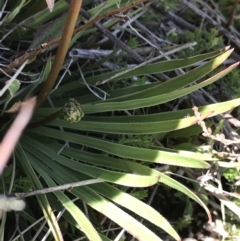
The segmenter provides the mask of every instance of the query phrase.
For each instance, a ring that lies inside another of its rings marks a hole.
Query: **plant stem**
[[[61,115],[63,110],[61,108],[60,110],[45,118],[35,122],[29,123],[27,127],[28,129],[35,128],[45,125],[57,118]]]
[[[82,3],[82,0],[72,0],[70,6],[67,17],[62,36],[52,67],[47,79],[44,83],[44,84],[37,98],[37,103],[36,108],[40,107],[42,104],[46,99],[53,87],[55,83],[59,73],[61,69],[71,40],[76,23]]]

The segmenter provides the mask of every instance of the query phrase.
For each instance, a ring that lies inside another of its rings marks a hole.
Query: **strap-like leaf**
[[[199,160],[189,156],[182,156],[175,153],[166,152],[162,151],[139,148],[115,143],[90,137],[83,135],[70,133],[52,129],[50,128],[42,127],[29,131],[31,132],[61,140],[68,141],[100,150],[120,157],[149,162],[166,164],[173,165],[188,167],[199,168],[209,168],[209,164],[201,160]]]

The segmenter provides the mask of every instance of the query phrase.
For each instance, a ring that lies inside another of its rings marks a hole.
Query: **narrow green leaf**
[[[4,23],[7,24],[7,23],[11,23],[13,20],[23,7],[26,2],[26,0],[17,0],[13,8],[9,13],[4,19]]]
[[[90,137],[83,135],[64,132],[58,130],[54,130],[50,128],[42,127],[36,129],[28,131],[30,132],[54,138],[61,140],[68,141],[82,145],[94,148],[120,157],[149,162],[159,163],[189,167],[196,168],[209,168],[209,164],[201,160],[195,159],[191,157],[178,155],[177,153],[172,153],[154,150],[140,148],[123,145]]]
[[[136,134],[134,135],[151,134],[172,131],[182,129],[194,125],[197,121],[192,110],[189,110],[189,114],[182,119],[177,119],[165,121],[160,120],[158,121],[151,121],[146,118],[149,115],[138,116],[138,119],[134,117],[134,122],[130,115],[128,118],[125,118],[125,122],[128,119],[132,122],[121,123],[115,118],[109,117],[101,118],[100,122],[97,117],[94,121],[84,121],[85,118],[81,121],[77,123],[71,123],[61,119],[56,119],[48,125],[55,126],[60,126],[70,128],[68,129],[82,130],[107,133],[124,134]],[[206,118],[215,116],[232,109],[232,105],[224,105],[218,104],[218,106],[215,105],[215,107],[208,111],[205,110],[210,108],[203,107],[200,111],[202,120]],[[236,102],[235,100],[236,106],[240,105],[240,98]],[[110,122],[113,118],[116,121]],[[141,116],[145,121],[143,123]],[[102,121],[106,119],[106,122]],[[224,110],[223,105],[225,108]]]
[[[76,150],[72,148],[66,148],[63,150],[63,154],[69,156],[76,158],[80,160],[82,159],[86,161],[91,161],[89,162],[93,164],[98,163],[105,166],[109,168],[115,168],[117,167],[121,169],[121,170],[128,171],[129,169],[134,170],[141,170],[140,174],[141,173],[145,174],[145,175],[150,173],[148,172],[156,172],[156,170],[151,169],[147,167],[145,167],[137,163],[133,163],[128,161],[123,160],[119,161],[115,158],[108,157],[104,157],[104,163],[99,163],[100,158],[102,160],[101,155],[97,154],[87,153],[83,151]],[[161,182],[186,194],[187,195],[202,206],[206,211],[208,210],[204,204],[201,199],[200,199],[186,187],[174,180],[172,182],[172,178],[162,173],[161,173],[159,182]],[[104,187],[104,186],[108,184],[102,184],[103,186],[103,192],[98,191],[105,196],[109,197],[110,199],[112,198],[108,196],[111,194],[111,191],[105,188]],[[129,203],[133,203],[132,201],[128,201],[127,197],[125,197],[124,200]],[[96,185],[96,186],[100,188],[101,191],[102,190],[102,186],[97,184]],[[98,189],[95,189],[95,185],[92,185],[91,188],[95,190],[100,190]],[[187,153],[191,156],[190,152],[181,152],[185,155]],[[124,206],[124,204],[117,202],[115,198],[112,200]],[[118,197],[118,195],[113,195],[114,197]],[[138,214],[141,215],[141,211],[139,211]],[[163,228],[165,226],[159,225]],[[143,217],[147,219],[145,215]],[[148,219],[151,223],[152,221]],[[157,222],[154,223],[157,225]],[[221,163],[223,162],[219,162],[217,163]],[[164,229],[166,232],[168,231]],[[133,207],[132,210],[134,209]]]
[[[102,241],[102,240],[94,228],[91,223],[84,214],[63,192],[59,191],[58,192],[54,192],[54,194],[62,204],[68,211],[76,221],[81,228],[84,233],[86,234],[90,241],[91,240]],[[37,163],[32,163],[37,172],[41,175],[50,188],[51,187],[57,186],[53,180],[51,179],[45,171],[43,171]]]
[[[39,151],[44,153],[48,155],[56,161],[74,170],[77,170],[95,178],[99,178],[106,181],[122,185],[136,187],[145,187],[153,185],[158,182],[159,178],[159,174],[145,175],[147,176],[126,173],[108,170],[94,166],[90,165],[87,165],[82,163],[70,161],[69,159],[63,156],[59,155],[49,148],[37,142],[36,141],[26,137],[22,138],[29,141],[25,141],[27,142],[29,146],[28,148],[26,144],[26,147],[31,152],[33,153],[37,151],[33,149],[38,149]],[[31,149],[33,150],[35,151],[31,151]]]
[[[180,183],[167,175],[163,173],[161,173],[161,178],[159,182],[171,187],[183,193],[188,196],[188,197],[192,199],[202,206],[205,210],[208,216],[209,221],[213,220],[212,219],[211,214],[209,210],[202,200],[190,190],[185,186]]]
[[[134,76],[138,76],[143,75],[160,73],[170,71],[176,69],[190,66],[198,62],[211,58],[215,57],[220,54],[224,52],[226,52],[226,48],[225,48],[210,53],[182,59],[174,60],[161,61],[161,62],[148,65],[144,66],[139,67],[141,68],[134,69],[128,72],[127,73],[113,79],[113,80],[117,81],[115,80],[130,78]],[[90,84],[94,84],[101,81],[105,80],[123,71],[124,70],[119,70],[121,71],[110,72],[92,77],[86,78],[86,81]]]
[[[97,117],[97,122],[104,122],[102,123],[112,122],[116,122],[121,124],[124,123],[148,122],[166,121],[169,120],[181,119],[188,116],[190,117],[194,114],[193,113],[192,109],[188,109],[168,112],[163,112],[155,114],[142,115],[122,116],[110,116],[106,117],[98,116],[87,116],[88,112],[88,111],[83,104],[82,108],[85,114],[84,119],[81,120],[84,121],[95,121]],[[214,110],[214,111],[210,117],[214,116],[215,113],[223,113],[236,107],[239,106],[240,100],[240,98],[236,98],[236,99],[219,103],[198,107],[199,112],[204,114],[210,112]],[[45,117],[50,115],[54,113],[60,109],[58,108],[41,108],[34,114],[38,117]]]
[[[83,193],[82,189],[77,188],[72,190],[73,195],[74,194],[86,202],[90,206],[106,216],[122,227],[128,232],[131,234],[140,241],[144,241],[148,240],[155,241],[161,241],[161,239],[145,226],[118,207],[111,202],[106,200],[102,197],[96,193],[92,191],[88,191],[87,196]]]
[[[75,195],[92,207],[101,213],[105,215],[111,219],[125,229],[134,236],[143,241],[148,240],[147,237],[151,240],[158,241],[162,241],[151,231],[135,219],[112,203],[106,200],[91,189],[92,188],[85,187],[81,187],[77,188],[71,189],[71,193]],[[58,175],[56,172],[48,170],[48,175],[53,177],[59,184],[63,184],[68,183],[69,179],[73,181],[77,181],[77,179],[75,180],[73,175],[69,178],[64,175]],[[44,169],[43,165],[42,166]]]
[[[49,57],[46,64],[44,69],[43,72],[42,71],[39,77],[39,80],[36,82],[31,84],[30,88],[28,89],[27,90],[27,94],[25,95],[25,99],[26,99],[31,96],[33,92],[41,83],[45,81],[47,77],[50,72],[52,66],[51,65],[51,58]]]
[[[114,79],[121,79],[125,76],[125,78],[130,78],[136,76],[150,74],[154,74],[159,73],[159,69],[162,72],[170,71],[175,69],[187,67],[193,65],[197,63],[217,56],[222,53],[226,51],[226,49],[221,49],[210,53],[204,54],[199,55],[183,59],[163,61],[145,66],[143,66],[139,69],[130,71],[125,75],[118,78]],[[153,84],[138,86],[126,88],[110,91],[108,91],[110,100],[112,97],[120,97],[124,95],[129,95],[138,92],[137,90],[142,91],[160,84],[158,83],[153,83]],[[78,78],[79,74],[77,73],[75,77],[73,72],[69,78],[72,80],[66,82],[68,83],[61,86],[51,94],[51,98],[62,94],[62,92],[66,93],[66,91],[73,91],[83,86],[77,81],[73,83],[72,78]],[[108,72],[103,74],[88,78],[86,78],[86,82],[94,84],[98,81],[101,81],[111,77],[124,70],[119,71]],[[116,96],[112,93],[116,92]],[[92,95],[88,96],[92,98]]]
[[[203,65],[185,73],[185,74],[178,76],[158,85],[151,88],[148,88],[142,91],[137,93],[133,93],[127,96],[124,96],[104,101],[106,102],[117,101],[121,101],[119,100],[125,101],[135,99],[141,99],[158,95],[172,92],[184,87],[202,78],[215,69],[229,57],[233,51],[233,49],[230,49],[224,53],[214,59]]]
[[[62,150],[62,154],[85,162],[90,164],[108,168],[116,170],[118,170],[126,172],[133,172],[137,174],[144,175],[151,175],[158,176],[158,174],[155,170],[143,165],[136,162],[131,161],[122,159],[120,158],[112,157],[101,154],[97,154],[79,150],[73,148],[67,147]],[[56,151],[60,149],[59,146],[61,145],[57,145],[53,147],[50,147]]]
[[[8,104],[14,96],[19,89],[21,85],[21,83],[17,80],[15,79],[11,84],[5,93],[5,99],[4,106],[2,112],[4,112],[4,111],[7,107]]]
[[[170,235],[177,240],[181,240],[178,234],[177,233],[166,219],[160,214],[150,206],[128,194],[119,190],[119,189],[104,183],[100,184],[102,185],[91,185],[92,189],[98,192],[102,195],[108,198],[133,212],[156,225],[157,226],[161,228]]]
[[[37,199],[41,207],[43,212],[46,219],[55,239],[55,240],[62,241],[63,239],[57,220],[53,213],[54,213],[50,205],[46,196],[47,195],[40,195],[42,196],[37,196]],[[43,188],[40,182],[31,165],[27,155],[22,148],[20,144],[19,144],[16,149],[17,153],[16,157],[19,159],[19,163],[22,165],[23,171],[24,169],[27,176],[32,180],[33,184],[36,189],[41,189]]]
[[[173,100],[191,93],[210,84],[214,83],[214,82],[223,77],[239,65],[236,63],[225,69],[220,72],[212,77],[200,83],[193,86],[182,89],[162,95],[150,97],[142,99],[135,99],[127,101],[113,102],[104,102],[93,104],[83,105],[87,110],[88,113],[97,113],[109,111],[124,110],[128,110],[140,108],[153,106],[167,102]],[[192,77],[194,82],[195,77],[193,76]]]

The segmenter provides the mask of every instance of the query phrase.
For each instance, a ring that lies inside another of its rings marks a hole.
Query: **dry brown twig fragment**
[[[240,143],[240,140],[232,140],[226,139],[224,134],[220,133],[218,133],[214,135],[211,133],[213,133],[211,129],[212,128],[207,128],[206,125],[201,116],[201,114],[198,110],[198,107],[194,106],[192,109],[196,118],[196,123],[202,128],[203,132],[202,134],[203,136],[219,142],[226,146],[238,143]]]
[[[234,16],[237,8],[238,3],[239,5],[239,0],[235,0],[235,2],[233,4],[229,19],[226,25],[228,27],[229,27],[233,24],[234,20]]]

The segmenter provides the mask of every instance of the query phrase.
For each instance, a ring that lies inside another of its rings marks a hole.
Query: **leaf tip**
[[[231,45],[227,46],[223,49],[225,50],[229,50],[231,46],[229,46]]]
[[[54,1],[56,0],[46,0],[47,5],[51,13],[53,11],[54,5]]]

